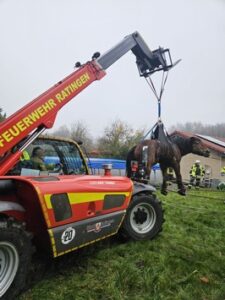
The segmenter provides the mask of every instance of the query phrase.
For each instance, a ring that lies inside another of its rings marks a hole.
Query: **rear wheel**
[[[154,238],[162,229],[163,219],[163,210],[160,201],[152,195],[136,195],[131,201],[125,217],[124,221],[122,225],[121,232],[122,236],[127,239],[140,240],[146,240]]]
[[[31,242],[31,235],[25,231],[21,223],[16,222],[11,220],[0,221],[0,299],[14,299],[17,294],[22,290],[25,284],[25,281],[30,265],[32,249]]]

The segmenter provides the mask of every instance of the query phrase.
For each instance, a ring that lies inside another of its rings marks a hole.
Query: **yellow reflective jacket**
[[[221,168],[221,175],[225,176],[225,166]]]
[[[25,150],[22,152],[22,154],[20,158],[21,161],[25,161],[30,160],[30,156],[28,152]]]
[[[204,176],[205,171],[202,165],[194,164],[193,164],[190,171],[190,175],[194,177],[200,177]]]

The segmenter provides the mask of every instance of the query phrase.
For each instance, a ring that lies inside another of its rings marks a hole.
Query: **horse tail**
[[[134,155],[136,159],[138,162],[138,163],[142,163],[143,146],[146,144],[143,143],[141,143],[137,145],[134,150]]]

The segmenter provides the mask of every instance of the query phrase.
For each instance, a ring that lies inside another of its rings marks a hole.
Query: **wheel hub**
[[[151,231],[154,226],[156,222],[156,217],[157,219],[156,213],[154,209],[151,205],[152,204],[144,202],[137,205],[131,210],[130,217],[130,223],[132,228],[136,233],[141,234],[145,234]]]
[[[134,221],[138,224],[144,224],[142,223],[146,222],[147,218],[147,213],[144,208],[140,209],[142,208],[138,208],[136,212],[134,212]]]

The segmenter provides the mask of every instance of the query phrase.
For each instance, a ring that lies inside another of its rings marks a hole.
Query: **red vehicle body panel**
[[[50,176],[32,177],[14,176],[0,177],[0,180],[12,180],[14,188],[0,199],[13,204],[18,203],[24,210],[17,211],[9,210],[0,212],[10,216],[17,214],[17,218],[26,222],[27,230],[33,233],[38,242],[44,245],[48,244],[53,251],[54,256],[60,255],[62,251],[72,251],[69,246],[64,250],[60,244],[60,251],[56,251],[55,245],[57,237],[55,231],[57,227],[57,234],[61,237],[62,233],[72,224],[75,226],[85,221],[86,227],[90,225],[93,219],[94,226],[107,221],[107,216],[110,216],[110,220],[111,224],[115,223],[115,227],[111,226],[111,231],[107,230],[107,235],[115,234],[118,230],[130,201],[132,195],[133,185],[132,181],[125,177],[81,175],[68,175],[64,176]],[[105,238],[104,234],[96,236],[98,239]],[[85,232],[83,236],[86,244],[85,234]],[[117,219],[115,222],[114,215]],[[82,244],[76,247],[82,246]]]

